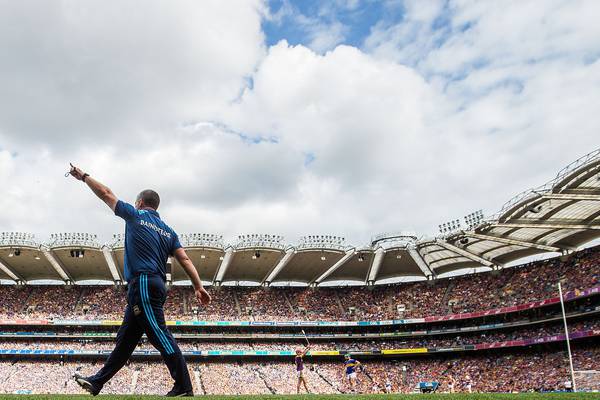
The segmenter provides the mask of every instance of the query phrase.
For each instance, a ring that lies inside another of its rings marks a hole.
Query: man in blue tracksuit
[[[177,233],[161,220],[157,211],[160,201],[158,194],[151,190],[144,190],[138,196],[134,206],[117,199],[110,189],[76,167],[72,166],[70,174],[77,179],[82,181],[120,217],[126,221],[125,242],[124,273],[128,283],[127,304],[123,321],[116,338],[116,346],[101,370],[93,376],[85,377],[75,373],[74,378],[79,385],[93,395],[97,395],[105,384],[125,365],[144,333],[155,348],[159,350],[175,382],[173,388],[167,395],[172,397],[193,396],[192,384],[185,360],[175,340],[166,327],[163,310],[163,306],[166,299],[166,272],[165,267],[169,256],[174,256],[188,274],[194,287],[196,297],[201,304],[208,304],[211,298],[204,288],[193,264],[186,254],[178,239]]]

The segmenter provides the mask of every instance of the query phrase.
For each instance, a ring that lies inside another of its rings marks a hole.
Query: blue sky
[[[398,51],[398,57],[395,61],[418,69],[427,79],[435,73],[418,67],[430,52],[440,48],[455,35],[459,35],[473,27],[472,20],[453,21],[455,8],[446,0],[417,1],[389,0],[357,0],[313,1],[269,0],[268,4],[269,12],[262,22],[262,26],[268,47],[284,40],[292,46],[303,45],[320,54],[333,50],[338,45],[347,45],[355,47],[366,53],[372,53],[382,42],[386,42]],[[439,74],[449,80],[460,79],[464,77],[468,69],[477,69],[485,65],[487,61],[483,59],[476,59],[459,71]],[[403,55],[403,50],[412,48],[416,51]]]
[[[307,45],[311,42],[311,29],[318,25],[326,27],[339,22],[343,27],[343,39],[340,43],[362,48],[364,39],[370,34],[371,28],[377,24],[388,24],[400,22],[405,11],[402,2],[396,1],[359,0],[355,1],[315,1],[311,0],[303,1],[271,0],[268,7],[275,19],[264,19],[263,28],[269,45],[275,44],[281,40],[285,40],[292,45],[300,44]]]

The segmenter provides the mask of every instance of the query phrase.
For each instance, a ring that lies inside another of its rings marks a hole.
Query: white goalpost
[[[565,336],[567,346],[569,362],[570,367],[571,379],[572,388],[573,392],[577,392],[577,385],[575,379],[572,356],[570,345],[570,340],[567,323],[563,298],[562,288],[559,280],[558,285],[560,301],[562,312],[563,320],[564,324]]]

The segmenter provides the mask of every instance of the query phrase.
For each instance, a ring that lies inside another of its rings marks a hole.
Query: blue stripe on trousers
[[[149,315],[152,323],[153,323],[155,330],[160,338],[162,338],[163,344],[167,353],[172,355],[174,352],[172,346],[170,342],[163,331],[158,325],[152,308],[150,302],[148,291],[148,285],[147,276],[144,276],[144,287],[145,285],[144,291],[146,299],[146,303],[149,310]]]
[[[154,315],[153,310],[151,306],[148,293],[148,288],[147,277],[148,276],[144,275],[144,290],[143,294],[145,298],[146,306],[148,311],[147,312],[149,321],[153,327],[155,332],[162,344],[168,354],[174,353],[173,349],[169,341],[166,336],[162,330],[158,325]]]
[[[152,307],[149,301],[147,279],[147,275],[141,275],[141,291],[142,303],[149,322],[159,340],[165,349],[167,354],[173,354],[174,352],[172,347],[165,335],[156,322]]]

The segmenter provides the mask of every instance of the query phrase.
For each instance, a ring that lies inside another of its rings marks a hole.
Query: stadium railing
[[[502,349],[547,344],[565,341],[566,337],[564,334],[543,337],[499,342],[471,344],[449,347],[429,347],[386,349],[359,351],[336,350],[316,351],[309,351],[306,356],[313,357],[338,357],[347,354],[364,357],[373,356],[391,356],[449,352],[480,351],[494,349]],[[104,357],[110,354],[112,350],[88,350],[54,349],[50,350],[29,348],[27,349],[8,349],[0,350],[0,356],[41,357],[39,356],[62,357],[68,356],[77,357]],[[261,350],[254,351],[246,350],[216,350],[181,351],[185,356],[190,358],[199,357],[281,357],[289,358],[295,356],[295,350],[281,350],[277,351]],[[570,332],[570,340],[577,340],[600,336],[600,329],[593,329],[589,330]],[[135,350],[132,357],[159,357],[160,353],[155,350]]]

